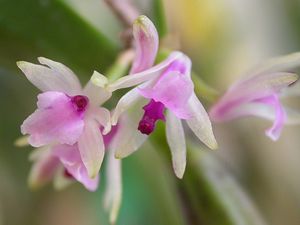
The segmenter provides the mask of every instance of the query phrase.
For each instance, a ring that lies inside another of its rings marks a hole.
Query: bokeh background
[[[206,149],[189,134],[190,148],[188,158],[188,166],[184,179],[179,182],[172,173],[170,155],[167,151],[164,135],[159,131],[137,152],[123,161],[123,199],[118,224],[138,225],[201,224],[205,225],[242,224],[300,225],[300,138],[300,127],[285,127],[279,141],[275,143],[264,136],[264,130],[270,123],[256,118],[248,118],[224,124],[214,124],[215,133],[220,147],[216,152]],[[37,62],[36,57],[43,56],[64,63],[74,70],[82,81],[86,81],[94,70],[105,73],[122,48],[122,44],[119,38],[122,28],[121,24],[102,0],[0,0],[0,213],[0,225],[55,225],[59,224],[72,225],[89,225],[108,224],[108,218],[103,208],[103,193],[105,182],[104,171],[99,190],[94,193],[88,193],[79,183],[57,193],[50,184],[39,191],[31,191],[27,186],[27,178],[30,168],[28,158],[31,148],[16,148],[13,143],[20,135],[19,127],[22,122],[35,108],[37,89],[30,84],[17,68],[15,62],[19,60]],[[206,82],[221,93],[243,72],[270,57],[300,51],[300,2],[295,0],[136,0],[132,3],[144,14],[150,16],[161,32],[163,46],[182,50],[192,58],[194,71]],[[211,104],[203,100],[208,109]]]

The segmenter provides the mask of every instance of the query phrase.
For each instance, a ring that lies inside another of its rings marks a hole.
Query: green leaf
[[[239,184],[235,181],[234,177],[227,169],[224,163],[218,159],[216,152],[199,149],[199,146],[189,145],[187,150],[188,158],[185,174],[182,180],[177,179],[178,191],[178,196],[181,196],[181,200],[182,208],[185,208],[186,218],[190,224],[229,225],[265,225],[264,221],[253,203]],[[155,133],[151,134],[150,140],[154,147],[166,159],[166,168],[172,169],[171,154],[165,138],[165,128],[163,122],[159,122],[156,127]]]
[[[107,38],[97,29],[89,23],[75,11],[63,0],[28,0],[24,1],[10,0],[0,0],[0,63],[5,66],[15,69],[15,60],[32,60],[39,56],[45,56],[64,63],[71,67],[90,74],[94,69],[102,71],[107,67],[116,55],[118,48],[114,43]]]
[[[222,163],[212,152],[202,152],[197,148],[189,149],[189,161],[185,177],[181,186],[186,193],[192,207],[191,213],[194,213],[199,223],[214,225],[265,225],[264,221],[251,200]]]

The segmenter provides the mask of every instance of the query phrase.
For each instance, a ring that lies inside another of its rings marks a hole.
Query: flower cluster
[[[37,108],[23,123],[21,127],[22,134],[28,136],[28,143],[35,148],[30,158],[34,163],[29,178],[29,184],[33,187],[39,187],[52,180],[56,188],[62,188],[74,181],[82,183],[86,189],[93,191],[97,189],[99,181],[99,173],[105,154],[107,154],[107,184],[105,196],[105,203],[110,213],[110,221],[115,222],[121,200],[121,159],[138,150],[150,134],[155,131],[156,124],[159,119],[166,123],[166,136],[171,152],[174,171],[177,177],[182,178],[184,174],[186,163],[186,143],[183,125],[184,120],[194,134],[206,145],[212,149],[217,149],[217,143],[213,134],[212,127],[208,114],[194,92],[194,86],[191,76],[191,68],[192,64],[190,58],[183,53],[178,51],[171,52],[167,58],[154,66],[159,46],[159,39],[155,26],[146,16],[139,16],[133,24],[133,32],[135,53],[129,74],[111,83],[104,75],[95,71],[86,85],[82,87],[76,75],[68,68],[62,64],[42,57],[38,58],[39,65],[26,62],[18,62],[17,64],[29,81],[41,91],[37,98]],[[288,121],[287,112],[281,104],[279,98],[283,90],[296,81],[297,77],[294,73],[286,72],[287,62],[296,66],[300,58],[298,54],[278,60],[267,66],[263,67],[237,82],[225,94],[211,109],[210,116],[215,121],[227,120],[247,115],[256,115],[274,119],[274,124],[266,133],[274,140],[278,138],[284,122]],[[115,108],[110,111],[102,106],[112,95],[115,90],[134,87],[121,97]]]

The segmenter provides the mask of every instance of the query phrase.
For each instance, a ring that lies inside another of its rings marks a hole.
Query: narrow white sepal
[[[171,152],[172,156],[173,168],[175,173],[177,177],[181,179],[183,177],[186,165],[186,144],[184,135],[184,131],[182,125],[181,120],[175,116],[172,112],[168,111],[166,121],[166,131],[167,141],[169,145]]]
[[[109,218],[111,224],[115,224],[119,211],[121,203],[122,197],[122,189],[121,168],[121,160],[117,159],[115,159],[114,154],[114,149],[109,149],[107,167],[107,182],[104,195],[104,206],[109,212],[110,213]]]
[[[218,147],[216,140],[214,136],[211,123],[208,115],[203,106],[199,100],[194,93],[189,100],[188,104],[192,117],[192,118],[186,120],[188,125],[197,137],[205,144],[210,148],[213,149],[217,149]]]
[[[99,127],[98,123],[94,120],[93,119],[89,120],[85,119],[85,126],[83,132],[80,137],[78,141],[78,146],[82,160],[88,172],[89,177],[94,179],[97,175],[100,169],[103,159],[105,151],[105,148],[102,135],[99,131]]]

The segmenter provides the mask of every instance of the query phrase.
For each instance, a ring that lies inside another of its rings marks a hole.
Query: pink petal
[[[97,176],[93,179],[91,179],[88,175],[88,174],[87,170],[82,161],[81,158],[77,145],[69,146],[71,145],[58,145],[53,148],[53,150],[54,154],[58,157],[60,161],[68,172],[69,173],[78,181],[84,185],[89,191],[94,191],[97,189],[99,181],[99,176]]]
[[[146,98],[153,99],[157,102],[160,102],[164,104],[166,108],[170,109],[177,117],[184,119],[188,118],[189,116],[187,104],[189,99],[193,93],[194,86],[190,76],[191,65],[190,61],[187,57],[183,57],[177,60],[172,63],[160,77],[158,81],[151,87],[148,87],[143,89],[139,89],[141,95],[142,95]]]
[[[268,136],[274,141],[278,140],[278,138],[279,138],[286,118],[286,114],[283,108],[277,95],[273,95],[259,100],[257,101],[271,106],[274,108],[275,112],[275,119],[273,123],[272,127],[267,130],[266,131],[266,135]]]
[[[60,92],[46,92],[38,95],[38,101],[37,103],[38,109],[25,120],[21,126],[21,130],[22,134],[29,134],[29,143],[33,146],[37,147],[51,143],[57,141],[62,144],[68,144],[72,145],[77,141],[82,132],[84,124],[82,112],[78,112],[74,107],[71,101],[71,98],[65,94]]]
[[[158,34],[156,29],[153,23],[145,16],[139,16],[135,21],[133,27],[133,34],[136,51],[135,59],[134,59],[130,74],[140,72],[149,68],[153,65],[157,53],[159,40],[158,39]]]

